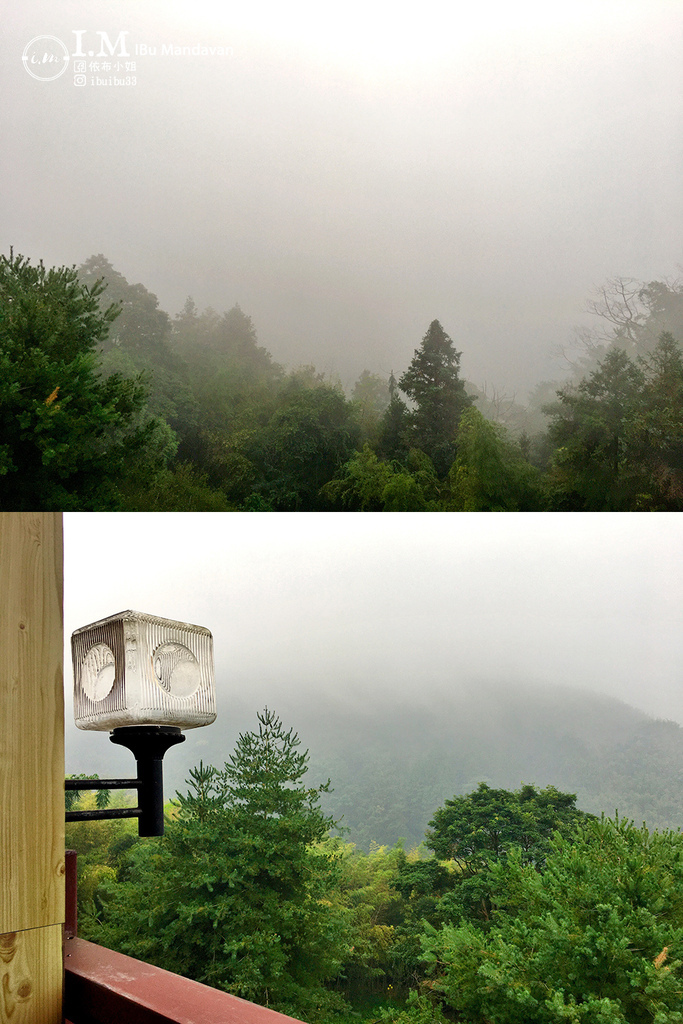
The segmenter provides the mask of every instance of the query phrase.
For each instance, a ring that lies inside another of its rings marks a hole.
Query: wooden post
[[[64,920],[64,732],[62,664],[63,652],[63,558],[61,513],[4,513],[0,517],[0,1024],[60,1024],[62,1017],[62,927]]]

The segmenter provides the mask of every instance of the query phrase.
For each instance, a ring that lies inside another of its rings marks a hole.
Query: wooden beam
[[[21,998],[12,1011],[0,1001],[0,1021],[40,1023],[60,1021],[57,1008],[61,1000],[61,957],[58,951],[64,917],[64,741],[62,664],[63,650],[63,566],[61,513],[0,513],[0,876],[0,966],[3,989],[12,1003],[15,981]]]
[[[53,926],[8,933],[0,935],[0,1024],[61,1024],[63,975],[62,956],[62,925]]]

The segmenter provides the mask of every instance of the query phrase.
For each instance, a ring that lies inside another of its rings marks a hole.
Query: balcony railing
[[[86,940],[75,937],[65,940],[65,1024],[184,1024],[298,1024],[293,1018],[94,944]]]

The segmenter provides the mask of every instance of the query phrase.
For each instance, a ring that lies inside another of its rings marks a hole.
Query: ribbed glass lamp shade
[[[187,729],[210,724],[216,717],[212,633],[206,628],[131,610],[127,610],[76,630],[71,637],[74,675],[74,717],[78,728],[103,731],[121,727],[143,725],[165,725]]]

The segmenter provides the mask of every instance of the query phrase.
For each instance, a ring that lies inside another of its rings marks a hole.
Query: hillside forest
[[[613,810],[608,817],[581,809],[577,796],[548,782],[504,788],[489,780],[455,792],[431,808],[420,845],[356,843],[327,803],[334,781],[315,774],[297,733],[266,707],[249,730],[240,733],[222,765],[199,761],[167,807],[165,836],[138,840],[131,821],[81,822],[67,825],[67,844],[79,851],[79,933],[97,942],[311,1022],[357,1022],[361,1024],[558,1024],[565,1021],[618,1024],[674,1024],[683,1020],[683,837],[679,831],[638,825]],[[644,745],[643,716],[631,716],[633,743]],[[620,750],[616,735],[629,716],[625,710],[613,730],[612,746]],[[679,777],[683,744],[678,736],[678,771]],[[643,769],[632,768],[634,789]],[[653,744],[653,763],[662,754]]]
[[[286,370],[260,345],[250,316],[236,305],[226,311],[199,310],[191,297],[174,317],[160,309],[157,297],[141,284],[132,284],[102,255],[92,256],[82,266],[49,268],[11,252],[0,258],[0,508],[5,510],[168,511],[678,511],[683,510],[683,284],[619,279],[607,284],[592,305],[599,328],[585,334],[566,378],[537,384],[525,405],[496,391],[491,395],[463,377],[460,364],[467,338],[453,340],[437,319],[426,325],[410,363],[385,376],[367,368],[349,389],[310,365]]]

